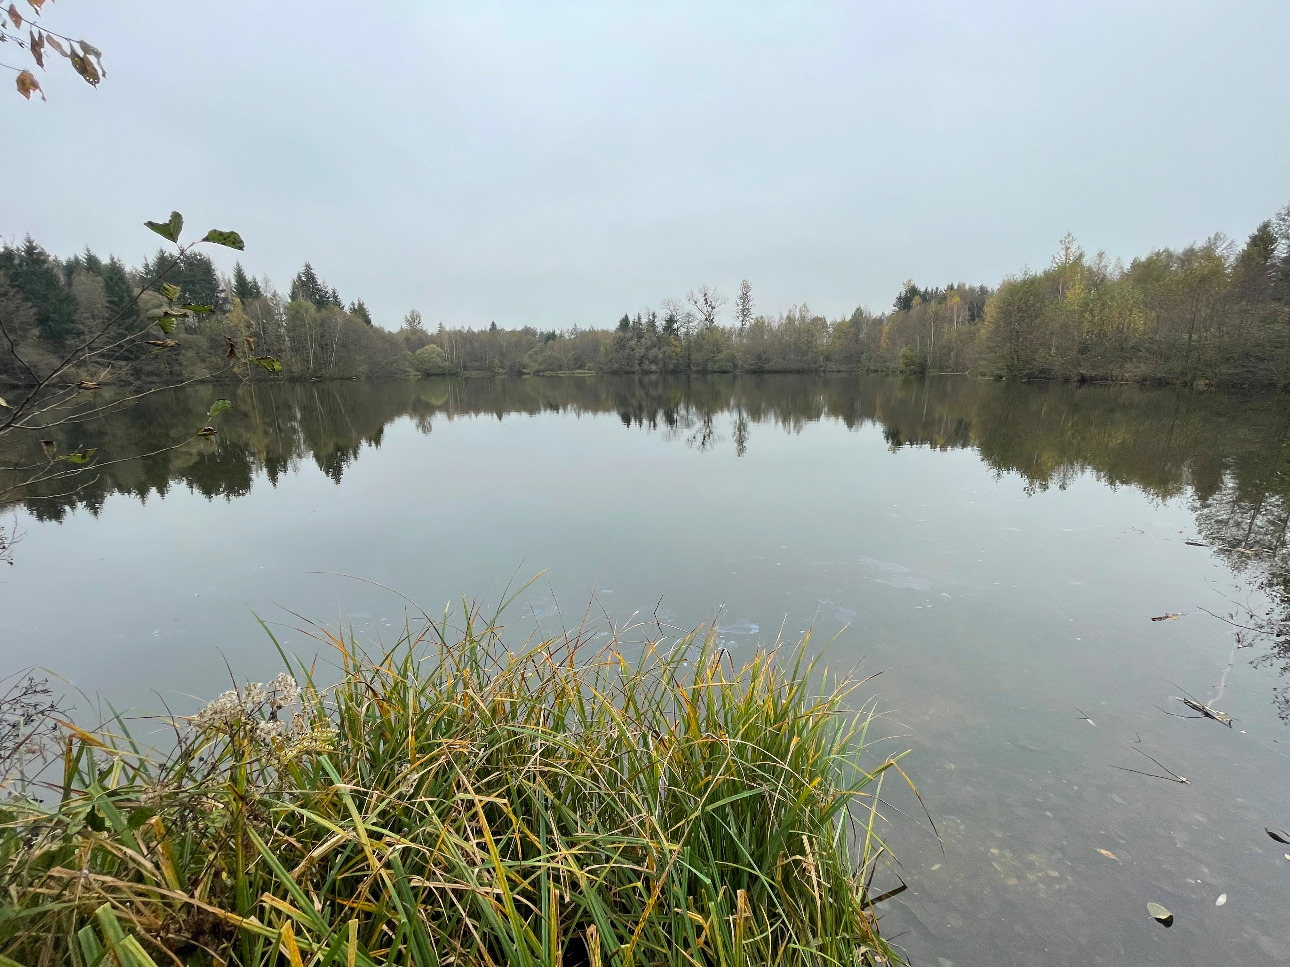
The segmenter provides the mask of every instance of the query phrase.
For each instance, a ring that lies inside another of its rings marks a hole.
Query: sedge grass
[[[377,965],[868,965],[900,961],[879,932],[869,888],[882,846],[875,831],[879,790],[896,757],[861,765],[871,713],[853,711],[857,681],[829,679],[798,649],[758,652],[739,668],[709,633],[645,644],[630,662],[616,643],[594,648],[577,632],[508,652],[498,624],[466,611],[464,633],[449,636],[447,620],[407,632],[389,651],[364,651],[343,634],[325,634],[339,657],[339,684],[318,686],[309,669],[227,693],[191,719],[176,720],[176,746],[163,756],[140,747],[120,717],[95,731],[64,724],[60,773],[41,796],[29,786],[0,804],[0,965],[265,965],[373,967]]]

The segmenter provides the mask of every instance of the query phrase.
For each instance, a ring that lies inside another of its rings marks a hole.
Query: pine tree
[[[248,276],[238,260],[235,264],[232,277],[233,293],[235,297],[244,303],[263,297],[263,291],[258,281],[252,277]]]
[[[46,337],[59,342],[64,341],[76,332],[76,299],[63,285],[57,261],[51,258],[29,235],[18,250],[5,250],[6,259],[0,261],[0,269],[7,269],[14,287],[22,294],[35,310],[37,325]]]
[[[330,307],[344,308],[344,302],[335,288],[330,288],[320,279],[310,263],[306,262],[302,269],[293,280],[290,291],[290,301],[304,300],[311,302],[318,308],[322,309]]]
[[[369,310],[364,301],[360,298],[350,304],[348,311],[350,315],[360,320],[369,326],[374,325],[373,320]]]
[[[301,270],[293,279],[290,290],[290,301],[308,301],[321,308],[327,304],[327,290],[320,281],[310,262],[306,262]]]

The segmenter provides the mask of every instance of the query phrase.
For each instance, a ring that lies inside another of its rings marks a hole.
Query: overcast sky
[[[905,277],[936,286],[952,280],[994,282],[1025,265],[1044,266],[1068,229],[1089,249],[1128,259],[1156,247],[1185,245],[1220,230],[1240,239],[1290,199],[1290,2],[1116,2],[584,3],[189,2],[60,0],[45,7],[47,25],[99,46],[110,75],[95,92],[58,60],[42,77],[49,103],[0,96],[5,174],[0,181],[0,238],[32,236],[59,255],[90,246],[135,262],[157,246],[140,221],[180,210],[194,229],[235,228],[246,237],[245,267],[284,288],[305,259],[347,299],[365,298],[381,324],[396,328],[408,307],[419,307],[429,323],[596,327],[707,282],[730,296],[746,276],[763,312],[804,302],[830,316],[889,305]]]

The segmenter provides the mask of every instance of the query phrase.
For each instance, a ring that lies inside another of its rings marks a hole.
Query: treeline
[[[0,345],[0,382],[21,382],[57,364],[75,345],[78,336],[119,315],[121,332],[132,331],[163,310],[162,286],[177,285],[182,299],[214,310],[184,319],[174,347],[136,349],[124,370],[129,380],[156,384],[226,371],[228,339],[278,359],[287,378],[385,378],[472,373],[516,375],[585,372],[624,374],[820,372],[954,372],[1019,378],[1227,385],[1290,385],[1290,210],[1288,205],[1237,246],[1219,235],[1178,251],[1162,249],[1123,265],[1100,254],[1090,257],[1068,235],[1048,268],[1007,278],[996,286],[960,283],[924,288],[908,280],[885,314],[860,309],[832,320],[802,305],[778,314],[757,313],[751,285],[744,282],[733,305],[709,287],[620,318],[611,329],[472,329],[426,328],[418,310],[408,312],[397,331],[377,326],[362,298],[347,302],[306,263],[282,295],[267,278],[255,279],[238,264],[229,278],[220,275],[207,255],[191,251],[178,262],[164,251],[135,268],[88,252],[59,260],[31,239],[0,249],[0,322],[14,346]],[[237,374],[267,379],[265,372]]]

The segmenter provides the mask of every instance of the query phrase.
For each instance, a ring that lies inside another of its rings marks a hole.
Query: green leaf
[[[159,288],[164,297],[171,301],[178,299],[181,293],[180,287],[168,282],[161,282]]]
[[[168,221],[164,222],[145,221],[145,226],[170,241],[177,243],[182,227],[183,221],[182,214],[173,210]]]
[[[282,369],[281,363],[275,357],[269,356],[253,357],[250,361],[271,373],[280,373]]]
[[[212,229],[204,237],[203,241],[217,244],[232,248],[240,251],[244,249],[244,242],[240,235],[235,231],[228,231]]]
[[[156,813],[155,809],[147,807],[140,807],[131,810],[128,816],[128,825],[130,829],[137,830],[143,826]]]
[[[174,317],[167,315],[161,315],[156,321],[156,323],[163,333],[168,335],[172,333],[176,326]]]
[[[211,313],[214,311],[212,306],[187,303],[180,307],[183,311],[194,313]]]
[[[219,399],[213,403],[208,412],[208,420],[212,419],[231,407],[231,402],[226,399]]]
[[[96,452],[96,448],[87,448],[74,453],[62,455],[57,459],[77,465],[83,465],[89,463],[93,458]]]
[[[1174,919],[1172,913],[1165,907],[1157,903],[1149,902],[1147,906],[1149,914],[1155,919],[1166,926],[1170,926]]]

